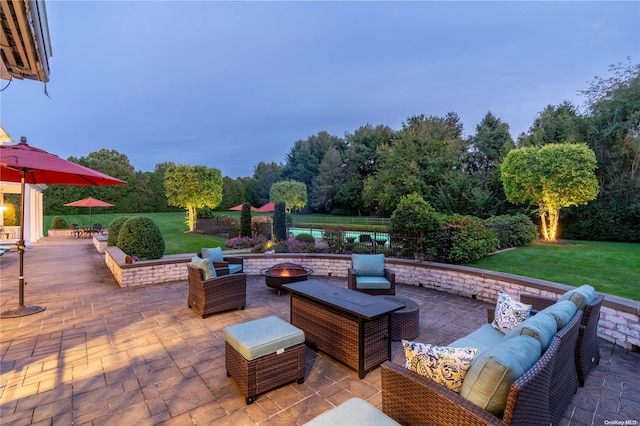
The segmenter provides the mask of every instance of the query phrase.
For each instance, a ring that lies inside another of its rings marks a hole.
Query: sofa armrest
[[[460,425],[504,425],[503,421],[457,394],[427,378],[409,370],[402,366],[387,361],[381,365],[382,385],[382,411],[396,421],[402,424],[449,426],[453,424]]]

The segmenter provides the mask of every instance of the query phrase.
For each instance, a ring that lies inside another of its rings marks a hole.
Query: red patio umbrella
[[[25,247],[24,236],[25,208],[25,184],[54,184],[88,186],[95,186],[119,184],[125,184],[125,182],[94,170],[60,158],[43,150],[27,145],[26,137],[22,136],[19,144],[0,146],[0,181],[15,182],[21,182],[21,203],[20,238],[18,242],[19,264],[19,307],[0,313],[0,318],[19,317],[33,314],[43,311],[45,307],[35,306],[24,306],[24,251]]]
[[[241,204],[236,206],[235,206],[229,209],[231,211],[242,211],[243,207],[243,204]],[[250,207],[250,211],[257,211],[257,209],[255,207],[251,206]]]
[[[261,207],[256,209],[256,212],[271,212],[275,210],[275,203],[271,202],[268,203]]]
[[[92,207],[114,207],[115,205],[92,197],[88,197],[83,199],[75,201],[70,203],[64,204],[64,206],[77,207],[89,207],[90,211],[90,225],[93,225],[92,218]]]

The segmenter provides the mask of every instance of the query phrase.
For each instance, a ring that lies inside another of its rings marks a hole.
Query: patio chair
[[[213,262],[214,268],[218,269],[221,268],[227,268],[229,274],[243,272],[243,258],[237,257],[223,256],[222,248],[218,247],[213,248],[203,248],[197,255],[198,257],[210,259]]]
[[[384,254],[376,254],[372,255],[362,254],[352,254],[352,267],[348,269],[348,288],[354,290],[373,295],[395,295],[395,273],[390,269],[384,267]]]
[[[187,306],[193,309],[203,318],[214,313],[235,309],[239,309],[244,310],[246,303],[246,279],[247,277],[245,273],[237,273],[229,275],[218,276],[205,280],[202,270],[187,263],[189,288]]]

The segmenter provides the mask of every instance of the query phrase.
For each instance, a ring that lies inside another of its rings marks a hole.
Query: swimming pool
[[[388,233],[378,232],[354,231],[342,231],[344,237],[347,241],[352,238],[356,242],[360,241],[360,239],[367,240],[366,236],[369,236],[369,241],[375,240],[380,241],[385,240],[385,244],[389,244],[389,237]],[[302,233],[311,234],[315,238],[320,239],[324,238],[324,232],[322,229],[310,228],[289,228],[288,231],[295,236]]]

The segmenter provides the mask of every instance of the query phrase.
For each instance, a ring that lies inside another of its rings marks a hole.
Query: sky
[[[354,2],[80,1],[46,0],[53,55],[50,59],[50,81],[45,84],[29,80],[0,81],[0,123],[15,141],[26,135],[29,143],[64,158],[83,157],[102,148],[125,154],[136,171],[152,171],[159,162],[212,166],[231,178],[250,176],[259,162],[284,164],[293,144],[324,130],[340,138],[364,125],[386,125],[398,131],[409,117],[422,114],[442,117],[453,111],[461,118],[466,136],[471,136],[488,111],[507,123],[514,138],[529,129],[539,112],[549,105],[557,105],[566,100],[581,108],[585,99],[579,92],[588,88],[595,76],[608,77],[610,64],[640,61],[640,2],[550,2],[457,2]]]

